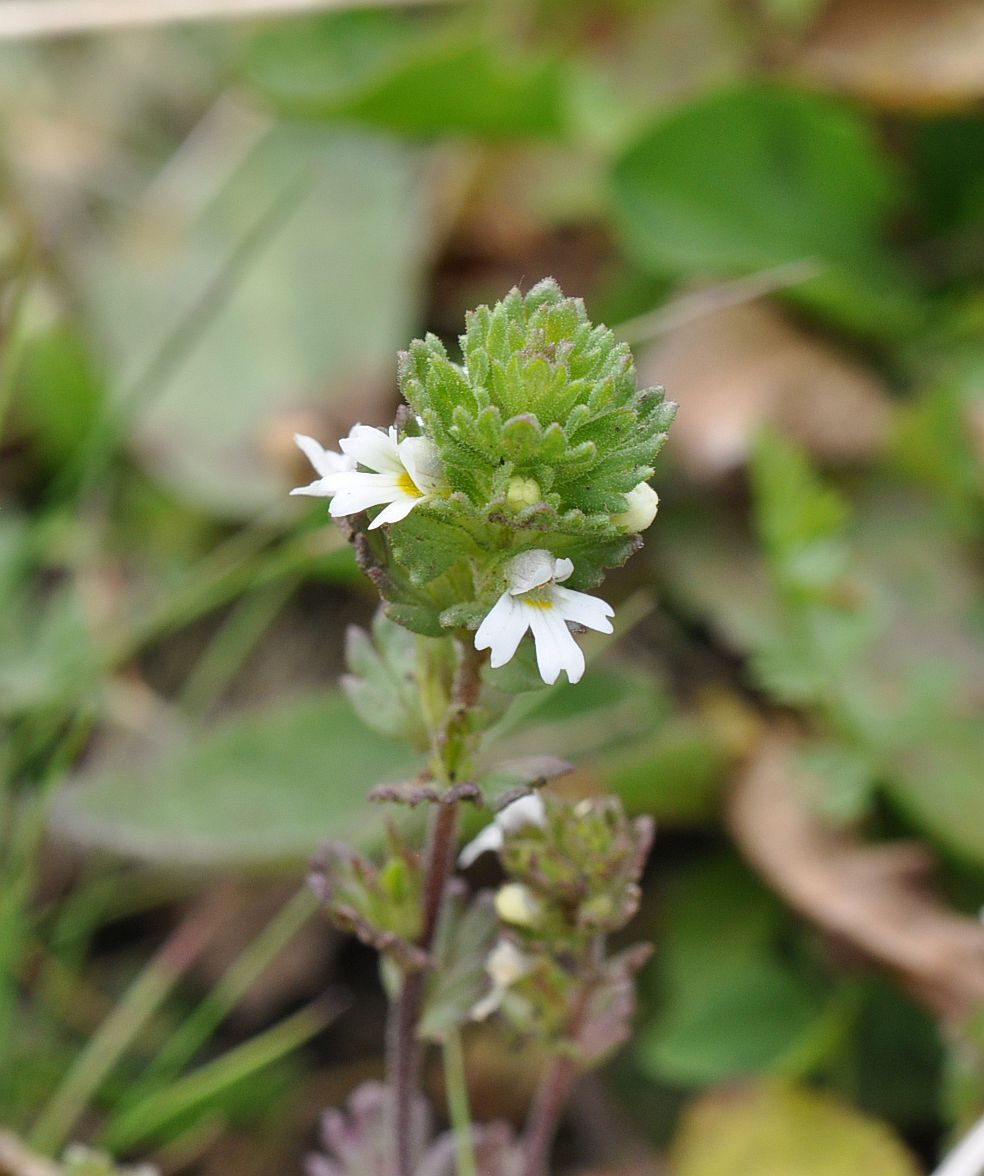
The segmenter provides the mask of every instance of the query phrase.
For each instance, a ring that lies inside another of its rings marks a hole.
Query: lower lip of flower
[[[405,472],[398,477],[398,486],[401,491],[410,497],[419,498],[423,497],[423,494],[414,482],[409,473]]]
[[[554,602],[548,595],[529,593],[523,596],[524,603],[532,607],[543,610],[550,610],[554,608]]]

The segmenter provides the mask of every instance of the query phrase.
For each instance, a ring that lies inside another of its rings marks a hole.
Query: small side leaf
[[[447,905],[432,952],[436,969],[431,973],[424,999],[424,1006],[418,1032],[426,1040],[439,1041],[468,1021],[470,1012],[488,986],[485,964],[497,936],[498,923],[491,894],[482,892],[467,906],[462,895],[454,895]]]

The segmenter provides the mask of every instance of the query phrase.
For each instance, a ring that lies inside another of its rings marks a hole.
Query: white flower
[[[656,517],[659,501],[658,495],[647,482],[641,482],[626,495],[627,510],[613,517],[613,523],[627,532],[638,533],[648,528]]]
[[[507,805],[495,815],[494,819],[470,842],[461,851],[458,858],[459,868],[468,869],[484,852],[498,852],[502,847],[505,834],[511,833],[529,825],[542,826],[545,819],[545,810],[542,798],[535,792],[517,799]]]
[[[567,626],[568,620],[603,633],[611,633],[614,610],[602,599],[558,586],[573,573],[573,563],[568,559],[556,559],[546,550],[537,549],[521,553],[512,559],[506,569],[508,587],[481,623],[475,635],[475,649],[491,649],[491,666],[496,668],[505,664],[513,657],[528,628],[532,630],[539,673],[547,684],[554,684],[563,669],[571,683],[579,682],[585,667],[584,656]]]
[[[509,989],[528,974],[532,969],[533,961],[510,940],[500,939],[487,958],[486,971],[492,983],[491,990],[472,1007],[471,1017],[476,1020],[483,1020],[500,1007]]]
[[[320,497],[331,495],[331,491],[325,488],[325,481],[330,476],[344,471],[355,470],[355,461],[341,453],[324,449],[319,442],[308,436],[295,433],[295,442],[305,455],[320,477],[306,486],[290,490],[291,495],[302,495]]]
[[[399,442],[395,426],[385,430],[357,424],[340,444],[347,466],[327,471],[320,480],[309,487],[293,491],[332,498],[328,512],[335,518],[357,513],[375,506],[385,506],[369,525],[369,530],[404,519],[416,505],[442,492],[444,485],[440,464],[434,445],[424,437],[408,437]],[[342,455],[328,455],[321,449],[319,459]],[[313,454],[304,448],[320,473]]]

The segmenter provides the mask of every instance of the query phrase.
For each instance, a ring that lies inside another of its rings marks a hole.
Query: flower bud
[[[489,991],[472,1007],[471,1014],[472,1019],[478,1021],[484,1020],[502,1006],[511,988],[525,978],[534,967],[534,960],[508,939],[500,939],[487,957],[486,964],[486,972],[491,983]]]
[[[509,482],[506,497],[508,506],[514,511],[518,511],[528,506],[534,505],[542,501],[542,493],[540,485],[535,479],[514,475]]]
[[[657,494],[647,482],[641,482],[626,495],[627,508],[624,512],[613,516],[613,523],[622,530],[632,533],[638,533],[648,528],[653,522],[657,514],[659,499]]]
[[[530,957],[509,940],[500,939],[489,954],[486,963],[486,970],[494,986],[501,989],[510,987],[530,972],[532,965]]]
[[[502,921],[515,926],[533,928],[538,924],[542,916],[542,905],[530,889],[521,883],[507,883],[496,893],[495,904],[496,912]]]

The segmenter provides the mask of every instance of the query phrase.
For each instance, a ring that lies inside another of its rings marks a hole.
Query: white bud
[[[494,986],[501,989],[510,987],[521,979],[530,971],[532,964],[530,957],[508,939],[500,939],[490,953],[486,962],[486,970]]]
[[[659,499],[657,494],[647,482],[641,482],[626,495],[627,508],[624,512],[613,516],[613,524],[630,533],[638,533],[648,528],[654,520],[657,514]]]
[[[509,989],[530,972],[534,962],[512,942],[501,938],[489,954],[486,961],[486,971],[491,982],[491,989],[472,1007],[471,1016],[474,1020],[483,1020],[500,1008]]]
[[[502,921],[512,925],[531,928],[536,926],[542,915],[542,908],[539,901],[529,888],[522,884],[513,882],[507,884],[500,888],[496,895],[495,902],[496,911]]]

